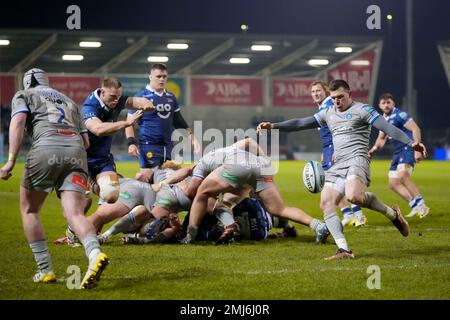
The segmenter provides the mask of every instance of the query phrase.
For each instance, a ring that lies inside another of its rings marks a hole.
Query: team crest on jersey
[[[353,119],[352,118],[352,114],[350,113],[346,115],[346,119],[349,120]]]
[[[153,157],[153,153],[149,151],[149,153],[148,151],[146,155],[147,157],[149,159]]]

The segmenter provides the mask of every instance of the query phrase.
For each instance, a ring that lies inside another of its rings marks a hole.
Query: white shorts
[[[414,167],[409,164],[405,163],[402,163],[397,165],[397,170],[390,170],[388,174],[388,177],[391,179],[398,179],[398,172],[402,171],[406,171],[410,174],[408,175],[412,175]]]

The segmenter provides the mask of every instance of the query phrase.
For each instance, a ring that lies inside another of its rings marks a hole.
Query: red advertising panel
[[[311,97],[310,90],[310,86],[314,79],[291,78],[293,79],[276,79],[272,80],[271,86],[272,98],[272,105],[276,107],[311,107],[315,105]]]
[[[262,90],[263,84],[261,79],[257,78],[193,78],[191,81],[192,104],[198,106],[261,106],[263,103],[263,95]]]
[[[378,49],[374,48],[368,50],[341,63],[326,72],[328,81],[336,79],[342,79],[347,81],[352,91],[352,96],[354,100],[366,103],[370,102],[368,99],[370,95],[372,87],[372,82],[374,78],[375,66],[374,66]]]
[[[100,78],[98,77],[67,76],[49,76],[49,83],[51,87],[63,93],[72,99],[76,103],[79,105],[83,104],[88,95],[94,90],[100,86]]]
[[[10,105],[12,99],[15,93],[15,81],[14,76],[0,76],[0,104],[3,105]]]

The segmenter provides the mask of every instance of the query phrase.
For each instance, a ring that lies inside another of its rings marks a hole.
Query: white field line
[[[237,270],[230,273],[235,274],[258,275],[263,274],[276,274],[299,273],[324,272],[335,271],[350,271],[354,272],[358,271],[366,273],[366,267],[342,267],[326,267],[303,269],[290,269],[268,270],[263,270],[241,271]],[[422,268],[426,269],[435,268],[446,268],[450,267],[450,263],[445,264],[418,265],[417,264],[409,265],[384,266],[380,268],[381,270],[400,269],[418,269]],[[139,276],[110,276],[106,275],[102,278],[115,279],[119,280],[122,279],[136,279],[141,277]],[[11,279],[1,279],[0,283],[4,283],[11,282]],[[56,281],[61,282],[66,280],[64,276],[62,276]],[[22,282],[23,280],[19,279],[15,279],[12,281],[18,282],[18,281]]]

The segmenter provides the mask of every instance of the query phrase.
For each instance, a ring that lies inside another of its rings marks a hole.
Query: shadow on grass
[[[113,277],[106,280],[112,285],[108,288],[104,289],[113,291],[118,289],[131,288],[135,288],[138,286],[144,286],[148,288],[149,284],[159,288],[173,284],[177,285],[187,279],[191,282],[197,279],[203,280],[206,278],[212,278],[224,275],[220,272],[207,268],[192,267],[184,269],[178,269],[171,271],[159,271],[155,273],[148,272],[145,274],[139,273],[139,275],[133,276],[125,276],[122,278]]]

